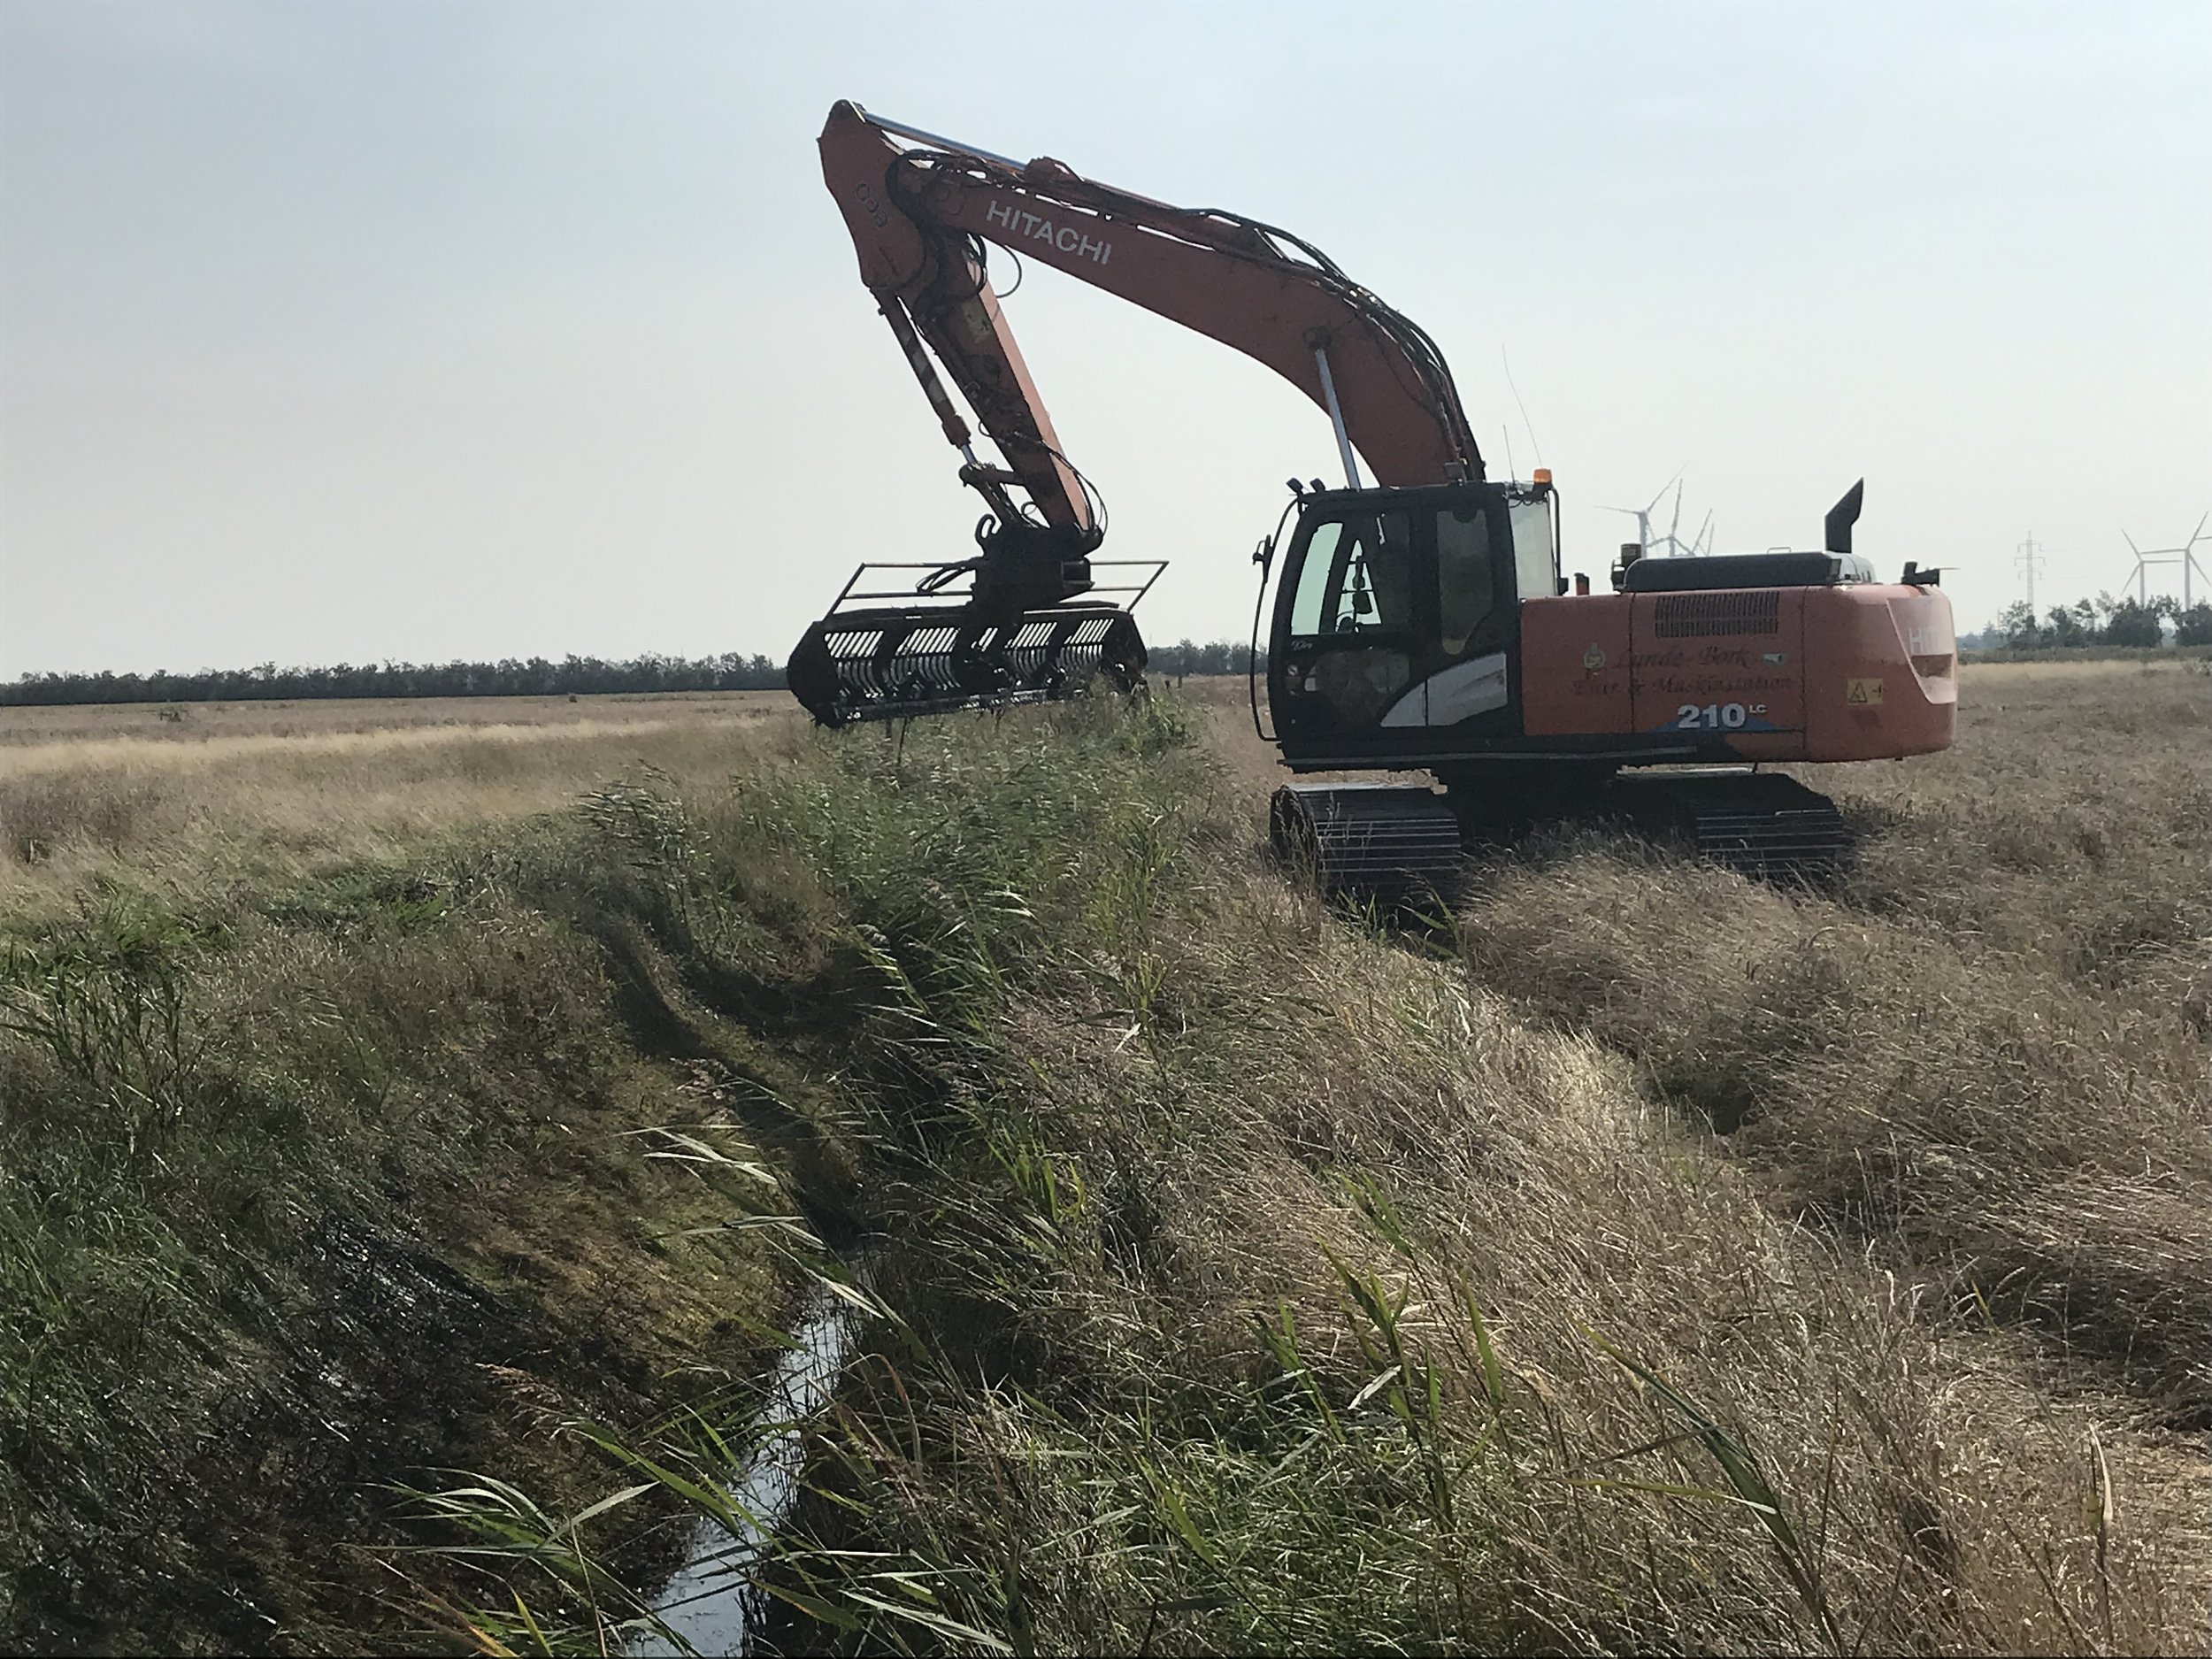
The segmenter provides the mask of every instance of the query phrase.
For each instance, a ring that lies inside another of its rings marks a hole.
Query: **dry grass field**
[[[824,1260],[794,1227],[869,1241],[872,1319],[834,1413],[811,1432],[810,1494],[768,1569],[790,1648],[2170,1651],[2205,1645],[2212,1324],[2212,677],[2193,663],[1969,665],[1959,746],[1922,761],[1809,772],[1861,832],[1857,867],[1820,893],[1763,887],[1598,825],[1551,831],[1479,858],[1451,925],[1415,933],[1327,909],[1289,887],[1260,847],[1272,758],[1252,737],[1240,681],[1195,682],[1141,710],[1084,707],[821,737],[772,697],[155,711],[12,711],[0,726],[0,1294],[34,1313],[0,1336],[0,1637],[31,1646],[354,1650],[411,1640],[597,1653],[636,1625],[683,1481],[726,1470],[767,1328]],[[387,1482],[457,1493],[409,1512]]]
[[[624,772],[649,769],[687,783],[728,776],[793,736],[803,719],[784,694],[741,692],[570,698],[470,698],[0,709],[0,909],[50,901],[103,872],[125,868],[204,873],[228,863],[265,877],[375,856],[487,821],[557,809]]]

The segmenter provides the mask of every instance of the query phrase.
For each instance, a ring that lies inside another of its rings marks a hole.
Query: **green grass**
[[[383,1484],[425,1464],[502,1460],[554,1486],[595,1478],[597,1458],[545,1440],[541,1421],[586,1412],[628,1417],[755,1372],[765,1338],[742,1325],[781,1311],[795,1278],[739,1233],[697,1232],[747,1208],[787,1208],[776,1187],[740,1168],[653,1156],[672,1129],[753,1162],[744,1055],[672,1046],[647,962],[622,970],[572,910],[584,903],[604,933],[644,897],[569,879],[609,861],[589,825],[552,825],[442,864],[357,869],[278,892],[169,894],[110,884],[66,920],[17,926],[0,954],[0,1630],[32,1645],[177,1648],[353,1646],[372,1630],[421,1622],[390,1573],[351,1548],[388,1532]]]
[[[640,859],[663,874],[662,935],[739,1016],[838,1077],[880,1317],[816,1442],[810,1493],[768,1578],[795,1647],[1122,1650],[1718,1647],[1986,1650],[2158,1647],[2186,1617],[2167,1585],[2195,1550],[2164,1445],[2105,1419],[2137,1517],[2122,1533],[2087,1524],[2085,1439],[2109,1403],[2046,1396],[2013,1335],[1863,1258],[1851,1230],[1798,1225],[1765,1177],[1706,1139],[1698,1104],[1624,1054],[1620,1032],[1544,1029],[1428,949],[1326,914],[1261,862],[1251,810],[1157,706],[1118,721],[1093,710],[842,739],[722,800],[633,802]],[[1726,881],[1717,910],[1757,918],[1792,901],[1662,861],[1643,871],[1655,908]],[[591,1647],[591,1625],[526,1622],[484,1602],[479,1625],[521,1647]]]
[[[2157,1133],[2187,1133],[2183,1010],[2131,1024],[2123,987],[2184,987],[2167,955],[2040,940],[2028,874],[1976,897],[1909,869],[1826,902],[1789,898],[1609,841],[1566,839],[1491,872],[1451,941],[1403,936],[1313,903],[1262,858],[1257,805],[1165,697],[810,739],[719,787],[635,772],[565,814],[291,888],[117,903],[26,933],[8,968],[7,1284],[58,1324],[35,1348],[0,1350],[8,1413],[55,1455],[8,1471],[10,1627],[32,1638],[346,1647],[433,1627],[463,1646],[595,1652],[642,1616],[681,1508],[709,1511],[741,1444],[770,1326],[837,1251],[864,1256],[871,1316],[834,1408],[810,1427],[808,1488],[765,1575],[789,1648],[1169,1652],[1265,1649],[2157,1650],[2185,1640],[2202,1559],[2190,1463],[2156,1428],[2189,1383],[2186,1264],[2130,1258],[2175,1308],[2113,1289],[2122,1260],[2014,1247],[2041,1279],[1990,1277],[1998,1226],[2054,1191],[2065,1156],[2140,1207]],[[213,1448],[172,1493],[245,1511],[276,1632],[222,1610],[239,1552],[132,1471],[160,1445]],[[1853,803],[1881,834],[1984,834],[1969,775],[1941,800]],[[2131,843],[2101,826],[2111,887],[2077,884],[2102,939],[2129,934]],[[2052,1371],[2049,1292],[2070,1282],[2093,1367]],[[2006,920],[2002,954],[1962,950],[1942,920],[1964,908]],[[1970,1018],[1930,987],[1993,987],[2013,1020]],[[344,1457],[314,1425],[358,1367]],[[2059,792],[2051,821],[2099,828],[2093,795]],[[2070,827],[2048,856],[2092,858]]]

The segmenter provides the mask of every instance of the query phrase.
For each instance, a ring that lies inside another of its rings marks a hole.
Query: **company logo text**
[[[1005,227],[1010,234],[1029,240],[1045,242],[1062,253],[1090,259],[1103,267],[1109,263],[1112,250],[1111,242],[1095,240],[1075,227],[1057,227],[1048,219],[999,201],[987,204],[987,223]]]

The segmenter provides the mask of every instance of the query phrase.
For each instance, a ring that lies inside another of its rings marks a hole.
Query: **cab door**
[[[1486,485],[1334,494],[1310,505],[1286,560],[1271,641],[1270,696],[1282,739],[1294,748],[1312,740],[1367,734],[1367,752],[1417,754],[1438,727],[1509,723],[1514,684],[1509,666],[1518,626],[1512,529],[1502,496]]]
[[[1418,608],[1411,516],[1402,509],[1366,510],[1331,507],[1310,510],[1286,572],[1271,649],[1271,701],[1284,735],[1318,736],[1371,729],[1415,680],[1424,628]]]

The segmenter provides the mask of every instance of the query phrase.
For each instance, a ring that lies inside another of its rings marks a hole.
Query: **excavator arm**
[[[1082,501],[987,277],[980,242],[1013,250],[1231,346],[1274,370],[1328,412],[1385,485],[1409,486],[1482,479],[1483,461],[1441,354],[1419,326],[1380,301],[1307,242],[1256,220],[1217,210],[1186,210],[1085,179],[1049,157],[1019,164],[872,117],[849,101],[833,106],[819,141],[826,181],[841,210],[859,255],[862,280],[885,305],[902,305],[947,367],[1049,522],[1082,522]]]
[[[1182,209],[1086,179],[1049,157],[1018,163],[882,119],[846,101],[833,107],[818,142],[825,178],[852,235],[862,275],[962,460],[960,480],[981,492],[991,511],[978,529],[979,557],[932,569],[912,604],[872,606],[815,624],[793,659],[793,690],[830,724],[1056,695],[1070,672],[1102,669],[1126,679],[1141,668],[1142,649],[1125,614],[1109,606],[1122,647],[1089,658],[1056,648],[1008,654],[1094,585],[1089,557],[1104,537],[1098,502],[1064,452],[988,277],[991,245],[1050,265],[1243,352],[1287,379],[1332,419],[1349,483],[1359,485],[1356,450],[1386,487],[1482,480],[1484,464],[1442,355],[1418,326],[1384,303],[1306,242],[1257,221],[1220,211]],[[1005,462],[979,461],[969,426],[931,361],[934,356]],[[957,615],[924,602],[964,572],[974,580]]]
[[[1333,416],[1384,484],[1440,484],[1482,478],[1482,457],[1445,360],[1420,326],[1374,296],[1312,245],[1263,223],[1210,208],[1179,208],[1085,178],[1048,157],[1022,165],[872,118],[856,104],[838,104],[822,131],[823,173],[861,257],[861,279],[887,309],[902,306],[941,360],[1050,523],[1083,524],[1085,503],[988,280],[980,242],[1009,248],[1223,342],[1272,368]]]

